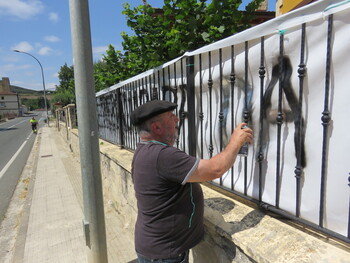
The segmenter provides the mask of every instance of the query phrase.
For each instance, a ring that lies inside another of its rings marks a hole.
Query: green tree
[[[73,93],[74,93],[75,86],[74,83],[74,67],[72,66],[68,67],[66,62],[65,65],[60,68],[60,72],[58,74],[59,82],[59,86],[57,86],[57,90],[55,91],[67,90]]]
[[[127,71],[125,67],[123,62],[124,58],[122,56],[120,51],[116,51],[112,45],[109,45],[108,49],[106,52],[107,54],[102,61],[94,63],[94,69],[95,87],[97,92],[103,89],[111,86],[119,82],[124,79],[124,75],[125,75]]]
[[[59,84],[60,85],[56,86],[56,91],[51,100],[52,103],[62,102],[65,105],[72,103],[75,103],[76,99],[75,100],[75,95],[74,74],[74,70],[73,66],[68,67],[66,62],[65,65],[61,67],[59,72],[58,75],[59,80]]]
[[[105,83],[116,83],[155,67],[182,55],[189,50],[194,50],[232,35],[248,28],[253,17],[253,13],[263,0],[253,0],[246,7],[246,11],[244,12],[238,10],[243,0],[215,0],[211,1],[201,0],[164,0],[164,4],[162,9],[153,8],[149,5],[141,5],[135,8],[130,8],[129,4],[125,2],[123,14],[127,17],[127,24],[133,32],[133,35],[122,32],[123,44],[122,42],[124,52],[116,50],[110,45],[106,55],[104,57],[106,64],[103,71],[98,71],[104,76],[97,76]]]
[[[164,0],[162,9],[154,8],[149,5],[141,5],[132,9],[128,3],[124,3],[124,9],[123,13],[126,17],[128,27],[132,30],[134,34],[121,33],[123,40],[123,51],[117,50],[110,44],[102,60],[94,64],[95,87],[97,91],[104,89],[138,74],[155,67],[182,55],[187,51],[194,50],[232,35],[248,28],[253,17],[253,13],[263,0],[252,0],[246,7],[245,13],[238,10],[243,0]],[[66,63],[59,72],[60,83],[53,101],[61,100],[69,101],[74,97],[74,66],[68,67]]]
[[[39,100],[37,98],[33,99],[23,98],[21,101],[23,105],[25,105],[29,111],[31,111],[39,108]]]

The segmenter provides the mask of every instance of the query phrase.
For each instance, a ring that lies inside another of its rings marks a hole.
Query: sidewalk
[[[22,209],[17,214],[17,221],[20,214],[17,232],[12,250],[12,259],[7,258],[8,262],[21,263],[68,262],[77,262],[82,263],[87,262],[87,257],[83,227],[82,193],[80,167],[79,160],[75,159],[67,146],[54,127],[40,127],[30,158],[22,174],[22,182],[30,182],[25,188],[27,192],[25,200],[21,209],[15,201],[11,201],[12,207],[9,212],[11,214],[11,210]],[[116,262],[126,263],[137,262],[133,244],[133,238],[129,231],[124,229],[113,211],[105,211],[106,217],[107,246],[109,263]],[[23,193],[17,193],[18,196],[23,196]],[[6,216],[10,221],[11,215]],[[15,193],[13,199],[17,198]]]
[[[52,132],[53,128],[43,127],[41,130],[41,141],[38,156],[38,160],[29,219],[23,259],[23,263],[30,262],[47,262],[53,259],[60,259],[60,262],[87,262],[84,245],[84,235],[82,229],[82,223],[83,213],[68,177],[63,162],[67,155],[66,151],[60,151],[55,142]]]

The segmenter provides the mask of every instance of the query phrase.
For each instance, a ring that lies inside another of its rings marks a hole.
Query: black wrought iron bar
[[[209,98],[209,124],[210,122],[209,129],[209,137],[210,142],[209,143],[209,153],[210,159],[213,155],[213,146],[212,129],[213,125],[212,120],[212,89],[213,83],[211,69],[211,54],[210,50],[208,54],[209,64],[208,70],[209,72],[208,82]]]
[[[124,131],[125,135],[125,143],[128,148],[131,148],[130,143],[130,138],[128,132],[129,128],[128,117],[128,111],[127,104],[128,100],[127,95],[127,87],[125,84],[123,87],[123,107],[124,105],[123,111],[125,127]]]
[[[132,101],[131,92],[131,85],[129,82],[126,86],[127,103],[126,107],[127,109],[126,113],[126,117],[125,121],[126,121],[128,129],[127,130],[127,135],[129,139],[129,147],[131,148],[133,147],[132,132],[132,126],[130,122],[130,114],[132,110],[131,107],[131,99]]]
[[[153,79],[152,84],[153,84],[152,89],[152,100],[157,100],[158,98],[158,96],[156,84],[156,80],[155,71],[152,75]]]
[[[187,86],[186,93],[187,99],[188,121],[188,153],[192,156],[196,156],[196,143],[197,141],[195,121],[195,86],[194,63],[194,56],[191,56],[186,58],[186,77],[187,81],[186,82]]]
[[[133,110],[134,110],[134,105],[133,90],[133,84],[131,81],[129,88],[130,88],[129,92],[130,100],[130,107],[129,105],[130,111],[130,115]],[[135,128],[132,124],[131,126],[131,120],[130,123],[130,136],[132,143],[132,147],[133,149],[136,148],[135,132]]]
[[[174,93],[174,98],[173,102],[177,104],[178,103],[177,92],[178,89],[177,88],[178,85],[177,84],[176,67],[176,63],[174,63],[173,68],[173,78],[172,76],[174,83],[172,89]],[[169,72],[171,68],[170,67],[169,65]],[[172,75],[169,75],[169,80],[171,76]],[[175,109],[176,111],[176,115],[177,113],[177,109]],[[170,85],[170,82],[169,83]]]
[[[134,111],[136,109],[135,100],[134,98],[135,94],[134,82],[133,82],[129,85],[131,85],[131,110]],[[132,139],[134,143],[133,144],[136,150],[137,140],[137,131],[135,126],[133,124],[132,126]]]
[[[139,105],[142,105],[144,103],[143,99],[141,86],[140,83],[140,79],[139,79],[135,82],[138,84],[136,84],[137,86],[139,98]]]
[[[104,130],[104,132],[106,137],[111,137],[111,128],[112,128],[110,124],[111,116],[113,109],[111,106],[112,102],[113,104],[112,96],[111,94],[107,94],[105,97],[107,98],[108,103],[107,103],[102,107],[104,107],[104,111],[100,116],[106,119],[103,122],[105,132]]]
[[[112,109],[111,114],[108,120],[106,121],[110,122],[108,124],[110,127],[110,136],[108,136],[109,139],[115,143],[117,142],[117,134],[118,130],[117,128],[117,124],[115,120],[117,120],[117,108],[116,91],[113,91],[111,95],[112,95],[112,97],[111,101],[107,104]]]
[[[110,120],[113,125],[112,132],[114,135],[114,143],[120,142],[119,141],[119,137],[118,130],[119,132],[118,115],[118,111],[119,113],[118,106],[118,95],[117,90],[114,90],[113,93],[113,104],[110,106],[112,106],[114,111],[111,120]]]
[[[108,99],[109,95],[105,95],[104,97],[103,95],[103,101],[100,106],[104,109],[103,110],[99,115],[101,119],[102,118],[104,119],[104,113],[108,112],[107,111],[107,108],[111,106],[109,105],[111,102],[113,106],[113,102],[112,100],[109,104]],[[106,119],[101,122],[103,123],[103,134],[106,138],[110,137],[108,136],[109,134],[110,128],[108,124],[108,120],[110,119]]]
[[[199,113],[200,131],[200,150],[201,148],[200,158],[203,159],[203,120],[204,116],[203,111],[203,86],[202,67],[202,54],[199,54],[199,87],[200,91],[199,98]]]
[[[153,75],[149,75],[145,78],[147,79],[148,86],[147,84],[148,88],[149,96],[150,100],[153,100],[153,93],[152,80],[151,76]]]
[[[170,96],[169,94],[170,98],[170,101],[174,101],[172,97],[172,91],[170,79],[170,66],[167,66],[167,74],[168,78],[167,76],[168,83],[168,87],[170,92],[169,91]]]
[[[166,69],[162,68],[162,86],[163,96],[163,100],[165,100],[166,91],[165,93],[166,90],[165,87],[165,70]]]
[[[176,92],[178,90],[177,73],[176,67],[176,63],[174,63],[174,83]],[[179,129],[178,134],[176,141],[177,149],[179,146],[179,140],[180,132],[181,132]],[[179,116],[179,113],[178,106],[175,110],[176,115]],[[174,103],[178,104],[178,99],[176,95]]]
[[[118,94],[117,90],[114,90],[113,93],[114,98],[112,106],[114,110],[114,113],[110,121],[113,123],[113,128],[112,132],[114,135],[114,143],[118,143],[118,145],[120,140],[118,132],[120,128],[119,127],[118,119],[119,115],[118,116],[119,111],[118,107]]]
[[[147,77],[143,77],[142,80],[142,87],[143,87],[146,98],[146,101],[149,101],[151,97],[150,94],[148,87],[148,84]]]
[[[177,74],[176,67],[176,63],[174,63],[174,86],[175,92],[176,94],[178,89]],[[175,104],[176,103],[178,103],[178,99],[176,95],[174,99]],[[178,114],[178,110],[176,107],[176,114]]]
[[[123,114],[122,116],[123,109],[121,95],[121,89],[117,89],[117,101],[118,111],[119,131],[119,136],[120,140],[119,143],[122,149],[123,148],[125,147],[124,143],[123,128]]]
[[[264,89],[264,80],[266,71],[265,70],[265,63],[264,65],[265,54],[264,47],[265,41],[264,37],[261,37],[260,65],[259,69],[260,87],[260,110],[259,117],[260,131],[264,131],[263,122],[263,118],[264,110],[262,106],[263,105]],[[259,150],[257,159],[259,166],[259,183],[258,181],[259,187],[259,200],[261,203],[262,199],[262,178],[263,174],[262,169],[262,163],[264,159],[263,148],[263,132],[259,132]]]
[[[137,84],[136,86],[137,82],[135,81],[132,82],[133,91],[133,95],[134,107],[134,111],[138,106],[138,102],[137,95],[138,95]],[[137,130],[138,129],[134,128],[134,139],[136,143],[138,142],[139,138],[138,133],[137,135]]]
[[[131,123],[130,117],[129,117],[130,125],[130,135],[133,147],[133,149],[136,149],[136,145],[135,132],[135,127]],[[131,81],[130,86],[130,115],[128,116],[131,116],[131,112],[135,109],[134,105],[133,94],[133,86]]]
[[[145,103],[148,101],[147,94],[148,96],[147,89],[147,88],[145,84],[145,78],[141,78],[141,83],[142,93],[143,99],[144,97],[143,103]]]
[[[119,137],[118,130],[119,132],[118,119],[118,100],[117,90],[114,90],[113,93],[113,101],[111,102],[111,106],[113,109],[113,113],[110,120],[110,123],[112,123],[112,131],[113,137],[111,140],[115,143],[117,143],[119,141]]]
[[[223,113],[223,74],[222,55],[222,50],[220,47],[219,52],[219,70],[220,74],[219,79],[219,105],[219,124],[219,142],[220,152],[222,151],[223,147],[223,122],[224,118]],[[221,176],[220,178],[220,185],[224,184],[223,183],[223,180]]]
[[[283,62],[284,47],[283,43],[284,39],[284,31],[280,31],[279,46],[279,80],[278,101],[278,111],[276,119],[277,123],[277,146],[276,167],[276,190],[275,205],[278,209],[279,207],[280,195],[280,187],[281,177],[280,179],[281,170],[280,172],[281,166],[281,129],[283,122],[282,102],[283,82]]]
[[[185,121],[185,111],[184,109],[181,113],[180,119],[182,119],[183,127],[182,126],[183,137],[182,135],[183,139],[183,148],[182,150],[186,152],[186,143],[185,145],[186,139],[186,131],[185,127],[184,123],[185,125],[184,119]],[[184,69],[183,67],[184,59],[181,59],[181,83],[183,88],[185,84],[184,83]]]
[[[235,113],[234,108],[234,88],[236,79],[235,70],[235,52],[234,45],[232,45],[231,48],[231,72],[230,76],[231,94],[231,133],[233,132],[235,128],[235,124],[234,113]],[[231,172],[231,190],[234,190],[234,169],[232,165]]]
[[[299,112],[298,121],[298,128],[297,126],[299,137],[295,139],[297,139],[298,147],[297,156],[297,163],[295,168],[296,186],[296,216],[300,218],[300,213],[301,191],[301,179],[303,171],[302,163],[302,138],[301,136],[303,128],[302,113],[303,91],[304,79],[306,71],[306,67],[304,59],[305,55],[305,34],[306,24],[303,22],[301,30],[301,41],[300,62],[298,71],[299,83],[299,93],[298,114]]]
[[[244,97],[244,112],[243,114],[244,122],[248,124],[250,117],[249,119],[248,102],[248,57],[248,51],[249,53],[248,45],[248,41],[245,41],[245,83],[244,92],[245,96]],[[248,174],[247,163],[247,156],[244,156],[244,194],[247,195],[247,183],[248,179],[247,178]]]
[[[152,100],[156,99],[154,97],[154,86],[155,88],[154,83],[155,85],[154,80],[154,74],[150,74],[149,77],[150,95],[151,93],[150,99]]]
[[[128,109],[126,121],[128,124],[128,130],[127,130],[130,143],[130,148],[132,149],[135,147],[133,137],[133,125],[131,124],[130,115],[132,111],[132,92],[131,94],[132,87],[131,83],[128,83],[127,86],[127,91],[128,97],[127,104],[128,102],[127,109]]]
[[[161,87],[160,78],[160,71],[157,71],[157,75],[158,87],[158,98],[161,99],[162,98],[161,93],[161,89],[162,91]]]
[[[120,91],[120,101],[121,101],[120,103],[121,109],[120,113],[121,117],[121,124],[123,127],[123,130],[127,127],[124,127],[125,126],[123,122],[124,122],[125,115],[124,112],[124,103],[123,98],[124,100],[123,93],[123,89],[121,86]],[[124,136],[123,143],[126,149],[127,146],[126,144],[126,140],[125,136],[126,138],[124,131],[123,132],[123,138]]]
[[[324,212],[326,187],[327,175],[328,148],[328,142],[329,140],[328,135],[328,131],[329,125],[331,121],[331,114],[329,110],[329,103],[330,81],[331,61],[332,49],[332,45],[333,13],[328,18],[327,44],[326,59],[326,64],[325,87],[324,112],[323,110],[321,119],[323,127],[323,134],[322,153],[321,176],[320,200],[319,221],[319,226],[323,227]]]

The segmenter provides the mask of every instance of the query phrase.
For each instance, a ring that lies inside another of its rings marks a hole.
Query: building
[[[301,7],[311,3],[314,2],[318,1],[316,0],[277,0],[276,3],[276,16],[278,16],[286,13]]]
[[[21,104],[20,98],[19,98],[18,94],[10,91],[10,82],[9,78],[5,77],[4,76],[0,82],[0,115],[1,115],[0,119],[11,118],[17,117],[22,115],[22,111],[20,106]]]

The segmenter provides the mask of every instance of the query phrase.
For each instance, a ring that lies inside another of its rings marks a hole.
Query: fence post
[[[117,110],[119,124],[119,128],[120,144],[121,148],[124,148],[124,140],[123,123],[123,108],[122,104],[120,88],[116,90],[117,94],[117,98],[118,112]]]
[[[186,71],[187,85],[186,87],[187,95],[188,125],[188,138],[189,154],[193,156],[196,156],[196,141],[195,118],[195,88],[194,67],[194,56],[191,56],[186,58]]]

